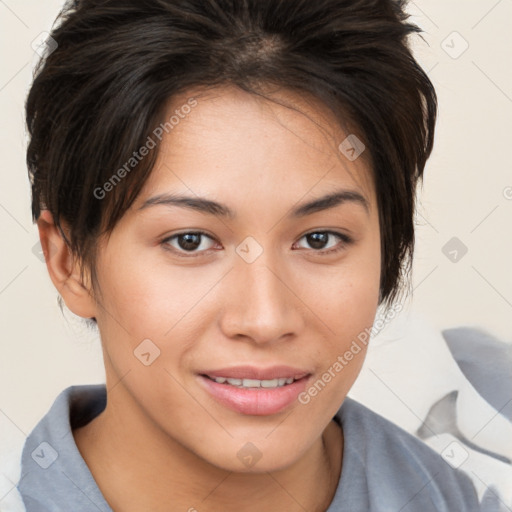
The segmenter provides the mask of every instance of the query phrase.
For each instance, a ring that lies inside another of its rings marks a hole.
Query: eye
[[[201,231],[194,231],[192,232],[185,232],[176,234],[164,239],[161,243],[166,250],[170,250],[179,256],[183,256],[187,257],[192,256],[197,256],[205,252],[214,245],[215,240],[206,233]],[[208,240],[214,243],[209,243],[205,240]]]
[[[352,238],[347,235],[346,234],[332,231],[314,231],[304,235],[301,239],[306,239],[308,244],[320,255],[331,254],[340,251],[353,242]],[[338,239],[338,243],[336,243],[336,238]]]
[[[201,231],[191,231],[176,234],[166,238],[161,243],[165,250],[171,251],[178,256],[189,257],[199,256],[212,248],[215,244],[215,240],[205,232]],[[300,240],[305,239],[316,254],[323,255],[335,253],[342,250],[354,241],[348,235],[333,231],[315,231],[303,235]]]

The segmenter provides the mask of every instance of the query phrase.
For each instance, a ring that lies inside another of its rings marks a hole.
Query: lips
[[[263,381],[265,380],[284,379],[291,379],[298,380],[309,374],[310,372],[306,370],[283,365],[278,365],[266,368],[259,368],[251,366],[241,366],[211,370],[207,370],[199,372],[202,375],[204,375],[213,379],[217,378],[236,379],[247,379]]]
[[[282,386],[291,384],[297,379],[291,378],[281,378],[261,380],[255,379],[241,379],[221,377],[214,377],[204,376],[220,384],[227,384],[233,386],[245,388],[269,388],[282,387]]]
[[[272,415],[283,411],[295,403],[299,394],[304,391],[311,373],[302,369],[288,366],[275,366],[267,368],[259,368],[248,366],[240,366],[202,372],[197,376],[199,385],[220,404],[243,415]]]

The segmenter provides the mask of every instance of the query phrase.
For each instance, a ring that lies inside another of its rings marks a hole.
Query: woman
[[[32,213],[38,227],[50,277],[67,307],[101,333],[107,386],[75,386],[65,389],[25,442],[18,489],[26,510],[121,511],[291,511],[478,510],[478,500],[471,482],[421,442],[346,396],[362,367],[367,341],[361,341],[373,322],[377,307],[396,304],[404,289],[414,241],[413,218],[415,189],[432,149],[437,105],[432,84],[411,55],[406,38],[420,29],[408,22],[402,1],[278,0],[85,0],[66,4],[26,101],[30,140],[27,157],[32,184]]]

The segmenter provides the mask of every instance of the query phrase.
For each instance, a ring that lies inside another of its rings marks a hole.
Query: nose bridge
[[[230,336],[241,335],[248,337],[260,343],[273,341],[291,333],[296,333],[300,326],[300,316],[296,306],[294,295],[291,290],[293,283],[286,283],[287,279],[284,270],[284,266],[279,259],[279,254],[271,248],[258,247],[249,239],[247,247],[242,244],[237,248],[237,254],[234,260],[234,272],[230,275],[233,294],[224,318],[224,328]]]

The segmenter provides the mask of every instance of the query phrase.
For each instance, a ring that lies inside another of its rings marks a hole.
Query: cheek
[[[115,323],[115,329],[123,331],[135,339],[147,337],[163,338],[167,334],[172,335],[172,330],[199,304],[206,291],[216,283],[212,272],[200,267],[181,267],[169,264],[158,248],[153,249],[148,258],[148,251],[137,251],[132,249],[129,257],[123,257],[114,265],[106,259],[103,265],[102,288],[105,288],[104,303],[109,311],[106,319],[106,323]]]
[[[323,361],[323,371],[329,371],[331,375],[325,375],[325,379],[334,384],[330,386],[333,394],[343,397],[356,379],[363,364],[369,338],[369,333],[374,321],[379,299],[381,265],[380,252],[380,242],[377,236],[370,239],[347,259],[347,263],[334,271],[329,279],[323,279],[326,286],[321,294],[317,292],[315,310],[321,312],[321,318],[325,325],[325,342],[319,345],[317,355],[319,360]],[[333,373],[336,377],[332,378]]]
[[[307,287],[303,293],[314,306],[314,311],[318,311],[328,328],[329,335],[337,340],[336,346],[341,349],[344,342],[372,324],[378,304],[380,285],[381,266],[380,249],[380,241],[378,235],[365,240],[363,244],[350,250],[345,260],[338,266],[330,268],[324,273],[318,273],[308,278]]]
[[[190,399],[178,382],[182,381],[179,368],[189,359],[204,326],[198,314],[207,302],[205,294],[216,282],[212,275],[207,276],[198,268],[185,271],[161,262],[147,261],[133,253],[131,257],[114,266],[105,262],[102,285],[105,306],[102,317],[98,319],[106,363],[113,383],[127,374],[124,384],[136,398],[140,406],[145,407],[148,416],[152,416],[158,410],[166,411],[190,407]],[[189,412],[185,424],[192,425],[200,411]]]
[[[319,426],[327,418],[333,417],[360,373],[366,355],[370,332],[378,305],[379,279],[380,272],[370,269],[363,277],[358,271],[348,272],[333,283],[337,288],[331,288],[329,293],[324,294],[317,306],[322,313],[321,318],[325,325],[324,336],[317,345],[314,355],[315,359],[320,362],[318,374],[298,400],[310,418],[317,418]]]
[[[329,368],[338,360],[338,356],[343,356],[347,353],[346,362],[343,369],[344,380],[353,381],[357,376],[364,360],[368,338],[367,334],[373,323],[378,305],[379,281],[379,274],[361,276],[357,272],[350,275],[345,275],[340,279],[338,288],[323,296],[323,306],[319,305],[323,320],[327,327],[325,331],[327,340],[321,347],[322,356],[319,353],[319,360],[323,360],[324,368]]]

